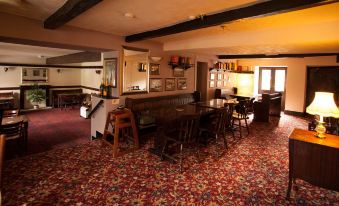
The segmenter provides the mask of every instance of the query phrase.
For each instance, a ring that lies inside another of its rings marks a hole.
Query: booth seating
[[[263,122],[269,122],[269,116],[271,115],[280,117],[281,109],[282,94],[280,93],[274,93],[270,94],[262,94],[262,99],[253,103],[254,117],[254,121]]]
[[[156,126],[154,117],[149,114],[151,110],[153,110],[170,105],[182,105],[187,104],[198,101],[197,97],[201,96],[194,93],[188,93],[186,94],[182,94],[166,96],[152,97],[142,98],[136,99],[130,98],[126,98],[125,103],[126,107],[130,109],[133,113],[135,116],[136,121],[139,132],[143,129]]]
[[[15,100],[13,92],[1,92],[0,95],[0,109],[4,109],[2,110],[9,109],[13,109],[14,107],[14,102]]]

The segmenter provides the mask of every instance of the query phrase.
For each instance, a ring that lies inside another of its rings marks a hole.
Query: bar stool
[[[121,109],[110,112],[108,114],[105,126],[105,128],[103,136],[103,141],[111,146],[112,146],[113,152],[113,156],[114,158],[130,152],[134,151],[139,148],[139,143],[137,130],[135,121],[133,113],[128,109],[124,108],[125,109]],[[119,137],[125,138],[132,138],[133,144],[134,144],[133,148],[128,149],[124,151],[119,151]],[[112,133],[109,129],[110,125],[112,128]],[[132,131],[132,136],[131,134]]]

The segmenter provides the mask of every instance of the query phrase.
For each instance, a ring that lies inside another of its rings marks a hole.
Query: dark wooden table
[[[1,124],[2,125],[7,125],[17,123],[21,121],[23,121],[24,129],[24,140],[26,145],[27,145],[28,137],[28,119],[26,115],[17,115],[19,116],[7,117],[3,117]]]
[[[216,110],[209,108],[205,107],[201,107],[197,105],[193,104],[188,104],[184,105],[176,106],[172,105],[168,105],[158,109],[150,111],[149,114],[154,117],[155,117],[156,121],[157,129],[157,134],[154,140],[154,148],[151,149],[151,152],[160,155],[161,153],[164,141],[164,132],[172,128],[176,127],[178,122],[179,122],[181,117],[187,115],[199,115],[202,117],[209,114],[211,114]]]
[[[225,104],[236,104],[239,102],[235,99],[228,99],[230,100],[222,99],[212,99],[212,100],[204,102],[200,102],[194,103],[196,105],[200,107],[204,107],[208,108],[217,109],[223,108]]]
[[[230,94],[228,95],[234,98],[237,98],[237,100],[244,100],[249,99],[256,98],[256,96],[248,94]]]
[[[298,129],[294,129],[289,138],[289,181],[287,193],[287,198],[290,198],[290,192],[295,178],[298,178],[317,186],[332,190],[339,191],[339,144],[339,140],[338,136],[327,134],[325,139],[321,139],[314,136],[316,132]]]
[[[58,99],[58,108],[60,108],[60,104],[61,104],[65,103],[63,101],[64,98],[70,98],[80,101],[81,97],[84,94],[82,93],[61,93],[57,95]]]

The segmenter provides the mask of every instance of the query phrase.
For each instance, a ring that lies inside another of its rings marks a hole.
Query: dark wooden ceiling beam
[[[56,65],[38,64],[30,64],[12,63],[6,63],[0,62],[0,66],[17,67],[27,67],[44,68],[60,68],[79,69],[103,69],[103,66],[84,66],[66,65]]]
[[[242,59],[261,58],[300,58],[309,57],[328,56],[335,56],[339,54],[337,53],[306,53],[302,54],[278,54],[274,55],[262,54],[255,54],[237,55],[218,55],[218,59]]]
[[[69,21],[78,16],[79,15],[92,7],[102,1],[103,0],[68,0],[65,4],[49,17],[44,21],[44,28],[49,29],[55,29],[65,24]]]
[[[271,0],[244,7],[226,11],[219,13],[208,15],[203,16],[200,18],[180,23],[170,26],[154,30],[131,35],[125,37],[125,42],[132,42],[144,40],[178,33],[184,32],[216,26],[229,22],[241,19],[261,16],[265,16],[287,12],[297,10],[308,8],[331,3],[338,2],[337,0]]]
[[[83,52],[76,53],[60,56],[47,58],[46,60],[46,64],[68,64],[73,63],[92,62],[96,62],[101,61],[101,53],[99,52],[88,52],[87,51]]]

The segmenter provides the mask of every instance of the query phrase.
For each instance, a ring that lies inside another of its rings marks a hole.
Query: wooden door
[[[206,62],[197,62],[197,81],[196,90],[201,92],[201,101],[206,101],[207,99],[207,94],[208,86],[207,82],[208,76],[208,63]]]
[[[285,106],[285,98],[286,80],[287,68],[285,67],[260,67],[259,70],[259,79],[258,92],[259,94],[268,93],[274,93],[278,92],[282,93],[282,110],[284,110]]]

